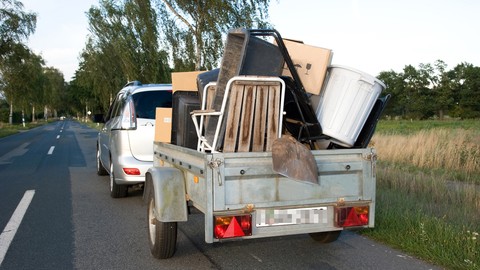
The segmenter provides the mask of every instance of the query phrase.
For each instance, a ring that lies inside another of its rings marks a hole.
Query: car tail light
[[[335,222],[337,227],[349,227],[364,226],[369,224],[369,206],[351,206],[349,207],[339,207],[335,208]]]
[[[123,168],[123,172],[124,170],[125,174],[130,175],[140,175],[140,170],[137,168]]]
[[[134,105],[132,99],[128,99],[127,103],[123,111],[122,115],[122,119],[121,128],[124,129],[135,129],[136,127],[136,117]]]
[[[249,213],[248,215],[226,216],[214,216],[214,234],[215,238],[220,239],[238,237],[247,236],[252,234],[252,228],[251,223],[252,217]]]

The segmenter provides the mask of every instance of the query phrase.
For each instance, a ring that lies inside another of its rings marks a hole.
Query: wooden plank
[[[208,87],[206,91],[206,97],[203,98],[206,98],[206,105],[205,109],[208,110],[213,109],[213,102],[214,100],[216,87],[213,85],[212,85]]]
[[[206,98],[206,104],[205,109],[208,110],[213,110],[213,105],[215,94],[216,87],[213,85],[212,85],[207,88],[206,95],[204,98]],[[207,127],[209,121],[212,116],[205,116],[204,119],[204,127]],[[218,116],[213,116],[216,118],[218,118]]]
[[[280,109],[281,88],[278,84],[277,86],[273,86],[269,87],[269,94],[268,123],[267,131],[266,146],[265,151],[271,151],[273,142],[278,136],[279,129]]]
[[[252,146],[252,152],[264,152],[265,141],[266,127],[267,119],[268,97],[268,87],[263,86],[259,86],[257,89],[255,107],[255,113],[253,133]]]
[[[235,152],[236,148],[236,144],[238,137],[238,130],[240,123],[240,119],[242,107],[242,102],[244,89],[244,85],[232,85],[230,91],[228,105],[225,113],[227,113],[226,118],[226,127],[224,140],[223,145],[223,152]],[[217,139],[221,141],[222,137],[220,137]]]
[[[253,122],[254,113],[255,105],[254,107],[255,101],[255,95],[257,87],[255,86],[249,85],[244,87],[243,103],[241,117],[237,152],[249,152],[251,143]]]

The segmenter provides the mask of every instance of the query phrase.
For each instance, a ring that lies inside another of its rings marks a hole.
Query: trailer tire
[[[148,227],[149,241],[149,245],[151,253],[155,258],[160,259],[166,259],[172,257],[174,254],[176,249],[177,229],[177,222],[162,222],[156,219],[154,214],[155,204],[155,200],[154,196],[153,187],[149,189],[147,201],[148,205],[147,216]]]
[[[309,234],[311,238],[320,243],[330,243],[336,241],[340,235],[342,231],[340,230],[336,231],[331,231],[325,232],[311,233]]]

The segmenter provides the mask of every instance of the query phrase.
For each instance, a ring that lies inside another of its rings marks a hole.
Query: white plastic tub
[[[337,65],[333,65],[328,68],[326,80],[320,95],[315,95],[311,96],[311,101],[317,117],[322,127],[324,134],[330,136],[333,142],[343,146],[349,147],[353,146],[373,107],[378,97],[385,87],[384,83],[370,75],[352,68]]]

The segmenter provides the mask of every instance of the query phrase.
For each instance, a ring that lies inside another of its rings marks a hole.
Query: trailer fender
[[[153,167],[147,170],[144,193],[144,200],[148,197],[149,191],[150,193],[152,188],[155,200],[155,217],[162,222],[174,222],[187,221],[187,214],[186,191],[184,177],[183,173],[178,169],[170,167],[163,167],[157,168]]]

